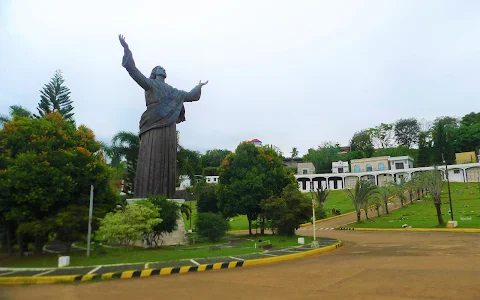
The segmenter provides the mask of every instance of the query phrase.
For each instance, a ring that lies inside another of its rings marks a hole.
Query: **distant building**
[[[382,156],[380,157],[375,157],[359,159],[354,159],[350,161],[350,164],[352,168],[352,172],[355,173],[365,172],[380,171],[389,170],[389,156]]]
[[[298,163],[297,166],[297,174],[314,174],[315,172],[315,168],[313,164],[314,163],[308,162],[304,163]]]
[[[390,166],[390,170],[397,170],[413,168],[414,159],[412,157],[408,156],[400,156],[396,157],[389,157],[388,159]]]
[[[256,147],[262,147],[262,143],[261,141],[257,139],[252,139],[254,140],[249,141],[249,143],[253,143]]]
[[[478,159],[474,151],[470,152],[455,153],[456,160],[456,164],[474,163],[478,162]]]
[[[338,153],[342,154],[346,154],[350,152],[350,146],[341,146],[340,148],[340,152]]]
[[[349,163],[347,162],[339,161],[337,162],[332,162],[332,173],[338,174],[339,173],[348,173],[349,171]]]

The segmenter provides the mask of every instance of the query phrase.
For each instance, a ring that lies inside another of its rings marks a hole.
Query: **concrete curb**
[[[211,264],[204,264],[196,266],[170,267],[158,269],[130,270],[129,271],[105,273],[101,275],[94,274],[78,275],[44,276],[0,277],[0,285],[41,284],[46,284],[70,282],[81,282],[99,279],[114,279],[118,278],[123,279],[161,275],[181,274],[213,270],[228,269],[251,266],[267,264],[297,259],[322,253],[334,250],[342,246],[343,242],[337,239],[337,243],[324,247],[297,253],[288,254],[274,257],[246,260],[242,261],[222,262]]]
[[[471,229],[473,228],[467,229],[469,228],[461,229],[439,228],[368,228],[346,227],[339,227],[335,229],[338,230],[344,230],[367,231],[401,231],[406,232],[404,231],[421,232],[445,232],[468,233],[480,233],[480,229]]]

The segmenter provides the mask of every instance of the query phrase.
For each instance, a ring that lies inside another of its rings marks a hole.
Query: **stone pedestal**
[[[446,227],[449,228],[454,228],[458,226],[458,222],[456,221],[448,221]]]
[[[177,219],[177,229],[170,233],[165,234],[160,238],[159,245],[185,245],[188,243],[184,221],[181,213],[179,211],[179,216]],[[186,201],[183,199],[167,199],[174,202],[178,205],[180,211],[180,206]],[[129,204],[133,203],[137,200],[144,199],[142,198],[133,198],[129,199],[126,199],[127,203]]]
[[[319,248],[319,242],[316,240],[312,242],[311,247],[312,248],[314,249]]]

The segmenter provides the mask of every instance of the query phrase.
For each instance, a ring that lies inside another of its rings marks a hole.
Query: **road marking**
[[[103,266],[97,266],[97,267],[88,272],[87,274],[92,274],[102,267]]]
[[[190,259],[191,262],[198,266],[201,264],[192,259]]]
[[[10,271],[12,272],[8,272],[1,274],[0,275],[0,276],[4,276],[12,274],[16,272],[17,271]]]
[[[242,261],[244,261],[244,259],[235,257],[233,256],[229,256],[230,258]]]
[[[269,256],[273,256],[276,257],[277,255],[270,254],[266,253],[259,253],[261,254]]]
[[[56,270],[54,269],[47,271],[33,275],[33,277],[35,277],[45,275],[50,273]]]

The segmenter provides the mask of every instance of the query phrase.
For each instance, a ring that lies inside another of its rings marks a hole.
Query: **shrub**
[[[216,195],[217,185],[215,184],[209,184],[209,186],[207,186],[203,187],[201,191],[199,193],[199,198],[197,202],[197,209],[199,213],[208,212],[217,213],[219,212],[218,205],[218,199]]]
[[[205,238],[212,242],[216,242],[225,235],[225,232],[229,229],[229,225],[228,221],[224,219],[221,215],[213,213],[208,212],[206,213],[198,213],[197,218],[195,223],[196,225],[196,229],[198,233],[201,237]]]

